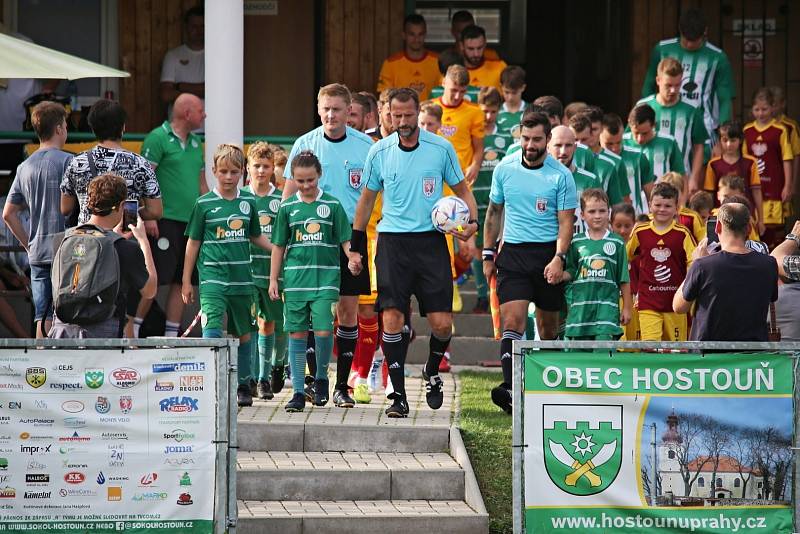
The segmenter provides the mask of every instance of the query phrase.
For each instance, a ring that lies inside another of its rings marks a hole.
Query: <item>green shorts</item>
[[[276,324],[276,328],[282,326],[283,320],[283,303],[281,299],[273,300],[269,297],[267,288],[257,287],[256,301],[257,305],[257,316],[264,321],[274,321]]]
[[[288,301],[284,302],[284,315],[285,319],[284,330],[287,332],[296,332],[307,331],[310,323],[315,331],[333,331],[333,308],[336,302],[332,300],[315,300],[313,301]]]
[[[200,296],[201,324],[204,329],[222,329],[223,323],[223,315],[227,315],[227,332],[232,335],[238,337],[248,334],[256,330],[256,303],[252,294],[236,295],[225,295],[217,294],[205,295],[201,292]]]

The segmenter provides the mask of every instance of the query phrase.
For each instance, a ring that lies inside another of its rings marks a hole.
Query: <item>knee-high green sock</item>
[[[272,351],[275,339],[275,333],[267,335],[258,334],[258,349],[259,363],[258,380],[261,381],[269,380],[272,372]]]
[[[248,341],[241,341],[238,350],[238,380],[240,385],[248,382],[253,377],[252,366],[252,357],[251,359],[253,341],[252,335]]]
[[[292,374],[292,384],[294,393],[304,393],[304,374],[306,362],[306,349],[307,341],[305,338],[297,339],[290,337],[288,345],[289,349],[289,358]]]
[[[332,357],[333,341],[333,335],[319,336],[315,334],[316,354],[316,371],[315,378],[320,379],[327,378],[328,366]]]
[[[287,349],[288,337],[286,333],[282,331],[276,331],[274,335],[274,349],[271,362],[272,366],[285,366],[287,362]]]

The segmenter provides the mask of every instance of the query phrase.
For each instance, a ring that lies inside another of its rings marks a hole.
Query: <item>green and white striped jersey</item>
[[[201,293],[230,295],[251,294],[254,290],[253,280],[250,268],[250,238],[261,236],[261,229],[258,223],[256,200],[252,194],[246,191],[237,190],[237,197],[231,200],[224,199],[216,189],[196,199],[185,234],[188,238],[202,242],[197,262]]]
[[[573,165],[574,169],[571,171],[576,187],[576,196],[578,204],[575,210],[575,220],[573,233],[577,234],[586,230],[584,222],[581,215],[580,202],[581,195],[584,190],[592,188],[598,188],[602,189],[603,185],[601,181],[595,174]]]
[[[631,192],[631,200],[637,214],[649,212],[649,204],[644,192],[643,186],[651,183],[655,181],[655,177],[648,159],[641,148],[632,144],[623,144],[622,148],[621,157],[625,170],[628,184]]]
[[[572,277],[565,290],[568,311],[565,333],[567,337],[606,335],[617,335],[623,333],[620,324],[620,285],[629,282],[628,265],[625,244],[618,234],[607,232],[603,238],[594,241],[584,233],[574,235],[567,253],[566,269]]]
[[[636,105],[647,104],[655,111],[656,119],[655,128],[657,132],[669,134],[674,138],[681,152],[685,170],[691,171],[692,147],[696,144],[703,144],[709,139],[703,120],[702,109],[694,106],[684,101],[680,101],[671,106],[665,106],[659,103],[654,94],[640,100]]]
[[[523,114],[527,107],[527,105],[523,100],[520,110],[514,112],[506,111],[505,103],[503,103],[498,113],[496,121],[497,129],[498,133],[503,133],[511,135],[513,129],[519,125]]]
[[[258,222],[262,232],[267,238],[271,238],[273,227],[281,201],[282,191],[271,184],[271,191],[264,196],[257,195],[253,190],[252,186],[246,186],[243,190],[250,192],[256,200]],[[252,244],[250,245],[251,265],[251,271],[255,286],[265,289],[269,287],[269,282],[271,253]]]
[[[719,48],[706,41],[700,49],[693,51],[682,48],[678,37],[660,41],[652,51],[647,73],[643,84],[642,98],[657,91],[655,80],[658,62],[667,57],[672,57],[681,62],[684,70],[681,93],[683,101],[703,109],[706,129],[713,142],[717,141],[714,131],[718,126],[732,118],[731,101],[735,94],[731,65],[725,53]]]
[[[642,149],[651,167],[652,173],[656,180],[665,174],[673,171],[682,174],[686,174],[681,153],[673,137],[668,134],[658,133],[654,138],[644,145],[640,145],[633,139],[631,134],[628,132],[623,135],[623,144],[629,146]]]
[[[499,127],[494,134],[489,134],[484,137],[484,155],[480,170],[477,178],[471,189],[475,198],[478,210],[479,231],[482,230],[484,220],[489,201],[489,193],[491,188],[492,176],[494,169],[505,156],[507,151],[514,141],[508,133],[499,133]]]
[[[277,218],[272,234],[272,243],[287,248],[283,269],[284,283],[284,301],[338,300],[340,283],[340,245],[351,239],[351,229],[346,214],[339,201],[321,190],[314,201],[306,202],[301,199],[299,192],[282,203],[278,211]]]

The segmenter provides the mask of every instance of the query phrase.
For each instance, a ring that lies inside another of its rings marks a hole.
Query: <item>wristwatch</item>
[[[566,265],[566,253],[562,252],[558,253],[557,252],[555,256],[561,259],[564,265]]]
[[[793,233],[790,233],[785,236],[785,240],[792,240],[795,242],[796,246],[800,247],[800,236],[797,235]]]
[[[476,219],[469,219],[468,222],[468,224],[478,224],[478,220]]]

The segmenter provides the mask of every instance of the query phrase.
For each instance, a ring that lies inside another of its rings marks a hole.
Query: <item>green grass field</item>
[[[489,514],[489,525],[491,534],[506,534],[512,532],[512,491],[511,444],[512,438],[511,417],[502,412],[491,402],[489,391],[503,380],[500,372],[464,372],[459,373],[461,388],[460,404],[461,410],[459,426]]]

